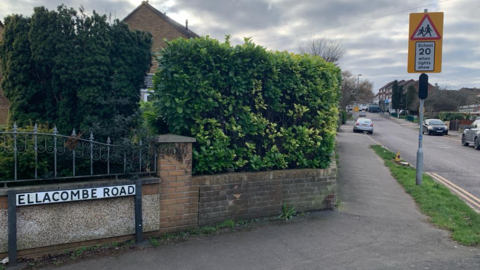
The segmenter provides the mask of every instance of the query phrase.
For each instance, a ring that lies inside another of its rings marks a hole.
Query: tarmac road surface
[[[473,147],[463,147],[459,138],[454,138],[446,136],[435,136],[423,135],[424,167],[424,172],[431,172],[436,173],[469,192],[480,199],[480,151],[472,149]],[[375,113],[367,113],[367,118],[372,119],[374,126],[374,134],[369,137],[396,153],[401,151],[401,157],[413,165],[416,166],[416,155],[418,147],[418,143],[419,131],[393,121],[382,117]],[[352,122],[352,129],[348,129],[347,132],[352,132],[353,126]]]

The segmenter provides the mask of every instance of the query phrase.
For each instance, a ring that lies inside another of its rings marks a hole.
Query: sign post
[[[424,73],[440,73],[442,65],[443,20],[444,12],[427,13],[429,11],[425,9],[424,13],[410,13],[409,34],[408,67],[407,66],[408,73],[422,73],[419,78],[418,92],[420,101],[419,116],[419,140],[417,153],[416,170],[416,185],[422,185],[423,175],[423,130],[424,102],[428,95],[428,76]]]

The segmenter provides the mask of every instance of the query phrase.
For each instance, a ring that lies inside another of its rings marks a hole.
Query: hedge
[[[439,118],[443,121],[464,120],[469,120],[472,116],[471,114],[459,112],[440,112],[439,114]]]
[[[340,111],[341,121],[342,124],[346,124],[346,123],[348,119],[348,115],[347,111],[342,111],[344,110]]]
[[[167,128],[164,132],[194,137],[198,140],[193,149],[193,174],[295,168],[324,168],[329,165],[336,133],[338,113],[339,86],[341,81],[340,69],[316,56],[294,54],[286,52],[272,52],[245,39],[244,45],[231,46],[228,37],[224,43],[207,37],[194,39],[178,39],[167,42],[168,46],[162,50],[159,60],[159,70],[154,77],[154,103],[158,116]]]

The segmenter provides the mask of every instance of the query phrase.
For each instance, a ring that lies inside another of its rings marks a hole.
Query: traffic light
[[[428,75],[427,75],[424,73],[422,73],[419,77],[419,87],[418,92],[420,100],[421,99],[426,99],[428,96]]]

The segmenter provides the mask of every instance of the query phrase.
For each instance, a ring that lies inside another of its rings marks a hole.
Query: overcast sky
[[[340,67],[355,74],[362,74],[361,79],[367,79],[374,82],[374,92],[388,82],[395,79],[418,79],[418,74],[407,74],[407,54],[409,13],[420,12],[427,8],[429,12],[445,12],[442,73],[429,75],[429,82],[455,89],[462,87],[480,87],[480,0],[449,0],[445,1],[399,0],[239,0],[149,0],[150,4],[182,24],[188,19],[190,29],[200,35],[207,35],[222,40],[226,34],[231,34],[233,43],[241,43],[244,37],[252,37],[254,42],[270,49],[298,52],[298,42],[312,37],[331,36],[341,40],[347,51],[340,63]],[[76,8],[83,5],[87,12],[111,13],[121,20],[142,2],[138,0],[0,0],[0,18],[13,13],[29,16],[33,13],[33,7],[43,5],[50,9],[54,9],[61,4]]]

